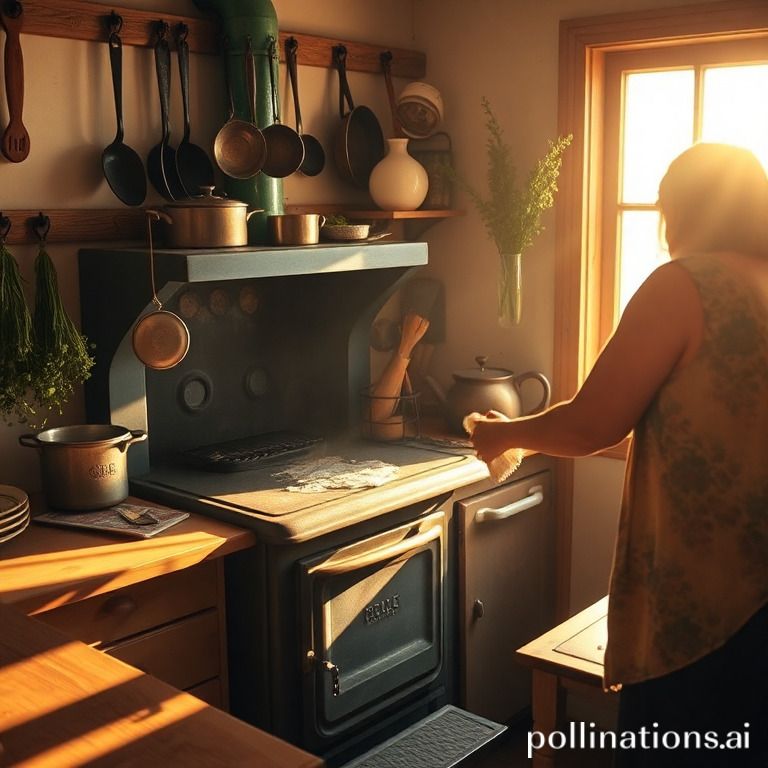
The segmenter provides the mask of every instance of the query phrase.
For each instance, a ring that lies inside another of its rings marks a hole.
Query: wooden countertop
[[[22,534],[0,546],[0,602],[13,604],[26,613],[33,614],[194,565],[206,559],[216,558],[255,545],[256,538],[253,532],[200,515],[192,513],[190,517],[150,539],[135,539],[104,533],[40,525],[32,522]],[[32,498],[33,515],[41,510],[41,500]],[[128,503],[146,503],[130,496]]]
[[[10,606],[0,605],[0,724],[0,765],[30,768],[65,768],[72,766],[174,766],[210,768],[252,765],[261,768],[319,768],[323,761],[162,682],[26,616]]]
[[[257,539],[252,532],[193,513],[187,519],[146,541],[104,533],[31,524],[22,534],[0,546],[0,699],[0,766],[23,765],[27,768],[64,768],[74,766],[182,765],[186,768],[251,765],[267,768],[320,768],[324,761],[80,642],[28,616],[72,602],[175,571],[252,546]],[[40,510],[40,501],[33,498],[33,510]]]

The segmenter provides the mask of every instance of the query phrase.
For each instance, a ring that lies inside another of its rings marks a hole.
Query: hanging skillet
[[[189,331],[183,320],[172,312],[165,310],[156,292],[154,269],[154,257],[152,231],[152,221],[161,219],[161,214],[152,210],[146,210],[147,221],[150,270],[152,293],[152,302],[156,308],[140,318],[134,327],[132,341],[135,354],[144,365],[155,370],[163,370],[171,368],[179,364],[188,352],[190,340]]]
[[[372,110],[364,106],[354,106],[346,75],[346,63],[347,51],[345,46],[338,45],[333,48],[333,59],[339,75],[339,104],[341,123],[336,138],[334,149],[334,157],[336,165],[342,177],[359,187],[367,189],[371,171],[385,156],[385,146],[382,131],[378,120]],[[345,99],[350,112],[344,113]]]

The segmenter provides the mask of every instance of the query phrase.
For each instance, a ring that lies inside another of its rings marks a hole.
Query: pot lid
[[[465,369],[453,372],[454,379],[475,382],[500,382],[508,380],[514,376],[513,372],[507,369],[486,367],[487,356],[478,356],[475,359],[479,367],[470,369]]]
[[[248,208],[247,203],[240,201],[216,195],[214,195],[214,187],[210,186],[200,187],[202,194],[191,198],[166,204],[166,208],[239,208]]]

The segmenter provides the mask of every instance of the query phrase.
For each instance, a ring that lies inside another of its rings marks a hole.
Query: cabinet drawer
[[[97,646],[102,651],[148,673],[179,689],[188,689],[221,674],[220,630],[217,610],[209,610],[154,631],[110,646]]]
[[[179,571],[167,574],[108,593],[99,595],[39,614],[36,618],[86,643],[104,645],[215,606],[218,601],[218,583],[216,562],[210,561]]]
[[[188,689],[186,692],[200,699],[210,705],[220,709],[226,710],[222,688],[222,682],[220,678],[215,678]]]

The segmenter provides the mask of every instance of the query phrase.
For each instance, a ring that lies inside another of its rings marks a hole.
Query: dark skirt
[[[768,604],[751,618],[748,623],[721,648],[685,668],[662,677],[623,687],[620,696],[617,735],[632,734],[636,748],[616,748],[614,766],[618,768],[763,768],[768,765]],[[623,743],[631,747],[632,737],[626,736]]]

